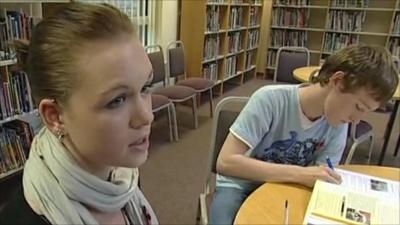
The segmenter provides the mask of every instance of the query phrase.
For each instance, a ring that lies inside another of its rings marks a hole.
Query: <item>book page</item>
[[[392,200],[399,201],[399,192],[400,194],[399,186],[400,182],[390,180],[358,173],[344,170],[342,169],[335,169],[335,171],[339,173],[342,177],[342,181],[341,186],[347,187],[354,191],[364,192],[368,192],[373,195],[380,197],[387,198]]]
[[[345,223],[337,221],[327,218],[322,217],[317,215],[311,214],[307,219],[306,225],[334,225],[332,224],[339,225],[345,225]]]
[[[400,224],[399,215],[399,209],[398,202],[394,201],[389,201],[385,198],[380,198],[369,193],[354,191],[347,187],[324,182],[322,181],[317,181],[306,212],[303,222],[303,224],[351,224],[355,225],[364,224]]]

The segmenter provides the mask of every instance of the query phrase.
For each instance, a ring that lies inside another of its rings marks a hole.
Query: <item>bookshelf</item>
[[[307,47],[311,53],[310,65],[320,65],[327,56],[340,49],[352,44],[373,44],[387,47],[393,55],[400,56],[400,0],[387,0],[383,1],[379,0],[275,0],[266,2],[270,9],[269,29],[267,33],[267,53],[265,58],[261,59],[265,73],[264,75],[272,75],[275,68],[275,60],[277,49],[282,46],[289,45]]]
[[[185,43],[185,48],[188,74],[192,76],[205,77],[216,81],[216,88],[219,87],[219,94],[222,94],[226,86],[227,82],[238,84],[242,84],[247,77],[254,77],[256,73],[261,38],[262,23],[263,4],[263,0],[184,0],[181,5],[180,38]]]
[[[1,0],[0,11],[0,182],[21,171],[26,160],[33,137],[42,125],[39,118],[39,114],[32,99],[28,78],[25,72],[18,67],[15,51],[10,44],[15,39],[29,40],[31,36],[33,27],[43,18],[52,13],[64,3],[70,1],[64,0],[51,0],[47,1],[35,0]]]

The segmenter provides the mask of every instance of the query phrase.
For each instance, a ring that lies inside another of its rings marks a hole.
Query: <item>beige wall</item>
[[[157,29],[156,39],[156,43],[161,45],[165,51],[166,50],[167,44],[171,41],[177,40],[177,35],[176,37],[177,32],[178,8],[178,0],[164,0],[159,3],[157,11],[156,29]]]

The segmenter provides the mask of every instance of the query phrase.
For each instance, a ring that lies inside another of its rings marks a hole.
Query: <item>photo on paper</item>
[[[370,225],[371,223],[371,213],[360,210],[358,210],[351,208],[347,208],[346,211],[346,219],[347,219],[366,225]]]
[[[385,182],[372,179],[370,181],[371,189],[376,191],[387,192],[388,190],[388,184]]]

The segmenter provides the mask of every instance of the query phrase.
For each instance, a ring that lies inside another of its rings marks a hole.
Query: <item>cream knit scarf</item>
[[[47,128],[43,128],[34,139],[27,162],[26,161],[23,177],[23,186],[25,199],[37,214],[45,216],[48,221],[52,224],[99,224],[88,210],[87,206],[102,212],[116,212],[124,208],[130,221],[135,225],[158,224],[157,219],[149,204],[137,186],[138,172],[137,168],[133,169],[125,168],[117,168],[113,171],[110,182],[105,181],[81,169],[65,148],[51,132]]]

